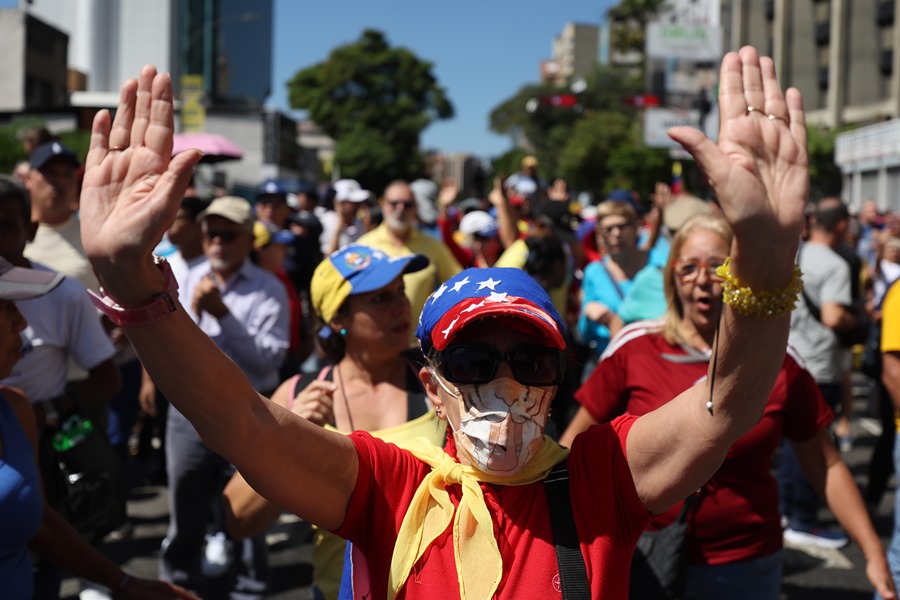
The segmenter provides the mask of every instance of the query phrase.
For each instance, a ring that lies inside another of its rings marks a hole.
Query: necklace
[[[343,397],[345,409],[347,414],[351,432],[355,430],[349,404],[347,395],[345,390],[345,386],[343,381],[342,374],[340,367],[337,364],[334,369],[337,374],[339,386]]]

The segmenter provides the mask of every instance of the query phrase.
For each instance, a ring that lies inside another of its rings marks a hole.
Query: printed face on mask
[[[494,475],[512,475],[520,471],[537,452],[540,446],[550,404],[556,392],[557,386],[540,386],[523,384],[511,377],[501,377],[482,384],[451,384],[439,373],[433,372],[435,379],[441,388],[456,400],[455,409],[452,402],[444,401],[458,450],[466,456],[473,466],[486,473]]]

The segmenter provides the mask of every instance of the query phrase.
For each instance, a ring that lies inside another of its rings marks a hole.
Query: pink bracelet
[[[165,277],[167,287],[166,291],[156,295],[144,304],[134,307],[122,307],[106,294],[101,287],[99,296],[88,289],[89,297],[96,308],[110,319],[116,326],[132,326],[145,324],[156,320],[166,315],[177,311],[179,304],[177,298],[178,285],[169,263],[160,257],[154,256],[154,264],[158,267]]]

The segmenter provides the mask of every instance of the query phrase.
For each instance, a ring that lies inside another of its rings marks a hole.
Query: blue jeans
[[[892,575],[896,581],[900,580],[900,493],[895,495],[894,526],[891,543],[887,553],[887,558]],[[900,473],[900,434],[894,434],[897,436],[895,440],[893,456],[896,473]],[[881,596],[876,593],[874,598],[881,600]]]
[[[736,563],[717,565],[688,565],[684,600],[718,600],[727,598],[729,600],[779,600],[783,563],[783,549],[765,557]]]
[[[786,439],[782,444],[782,453],[778,473],[781,513],[789,518],[789,528],[810,531],[818,525],[817,513],[821,503],[820,497],[807,480],[799,465],[790,443]],[[840,402],[842,391],[840,384],[829,384],[821,383],[817,385],[826,401],[835,411]]]

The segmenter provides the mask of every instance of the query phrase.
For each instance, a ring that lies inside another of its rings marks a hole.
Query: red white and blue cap
[[[456,334],[471,322],[488,317],[511,317],[522,320],[545,336],[545,344],[561,350],[567,347],[563,336],[564,326],[563,321],[545,290],[530,276],[521,269],[511,268],[471,268],[463,271],[442,284],[428,299],[421,314],[416,334],[423,352],[427,354],[431,349],[442,350],[448,346]]]

